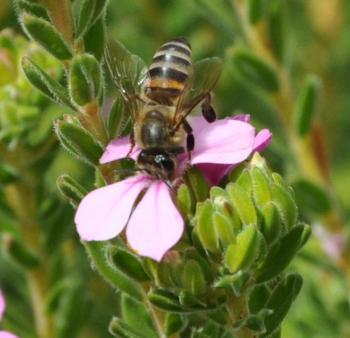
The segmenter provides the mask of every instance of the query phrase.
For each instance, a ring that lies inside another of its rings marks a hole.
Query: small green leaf
[[[240,174],[237,178],[236,183],[242,187],[248,195],[250,195],[252,191],[252,181],[249,172],[247,168],[245,168]]]
[[[241,270],[236,273],[232,275],[226,275],[222,277],[221,277],[214,283],[214,287],[219,288],[227,288],[233,291],[236,296],[239,297],[243,288],[246,286],[247,281],[248,281],[250,276],[249,273],[248,273]]]
[[[114,337],[123,338],[149,338],[143,333],[138,331],[124,321],[118,318],[114,317],[111,322],[109,326],[109,331]]]
[[[59,338],[76,337],[77,333],[83,324],[89,311],[90,305],[88,302],[87,296],[81,291],[85,286],[83,281],[74,279],[67,283],[67,287],[61,297],[57,311],[55,314],[56,321],[55,322],[55,329],[52,336]]]
[[[84,34],[90,27],[90,23],[94,19],[94,13],[96,2],[96,0],[83,0],[80,4],[79,12],[77,16],[77,21],[75,32],[75,36],[77,40],[81,38]]]
[[[37,268],[40,264],[40,260],[38,256],[33,252],[27,248],[26,247],[25,245],[17,240],[13,239],[14,240],[11,240],[8,246],[8,251],[11,257],[22,267],[26,269],[32,269]]]
[[[298,225],[294,227],[290,231],[273,245],[269,251],[264,261],[257,271],[257,282],[261,283],[265,282],[274,278],[284,270],[288,265],[294,257],[301,246],[305,241],[305,233],[309,234],[308,233],[307,226],[303,225]]]
[[[181,211],[182,215],[186,217],[191,217],[194,211],[194,202],[189,187],[185,184],[181,184],[177,191],[177,201],[178,206]]]
[[[265,321],[266,333],[263,337],[267,337],[271,334],[277,329],[288,312],[293,302],[297,296],[302,286],[302,279],[299,275],[295,274],[289,275],[278,284],[273,291],[265,306],[267,308],[273,310],[273,313],[266,317]]]
[[[244,228],[238,235],[235,244],[231,244],[228,248],[225,254],[224,261],[225,265],[232,274],[242,269],[243,270],[248,269],[250,265],[254,262],[258,254],[259,242],[258,229],[253,225],[249,225]]]
[[[274,52],[278,59],[283,63],[285,58],[287,41],[288,40],[287,35],[287,31],[285,23],[284,2],[283,0],[270,0],[268,4],[267,3],[268,9],[268,31],[270,39],[271,48]]]
[[[17,8],[18,13],[25,12],[34,16],[37,17],[45,19],[46,21],[50,21],[50,19],[46,9],[38,4],[31,1],[25,0],[15,0],[15,5]]]
[[[185,176],[185,181],[191,190],[195,199],[197,202],[201,202],[205,200],[208,196],[209,191],[209,187],[207,182],[200,170],[194,167],[193,167],[186,171]]]
[[[93,55],[85,54],[77,55],[73,58],[70,73],[69,81],[70,93],[72,98],[78,105],[83,106],[92,101],[100,95],[102,86],[102,79],[100,67],[98,62]]]
[[[248,15],[250,23],[254,25],[258,23],[262,18],[264,14],[264,4],[262,0],[248,0],[248,4],[247,2],[248,8]]]
[[[20,175],[17,171],[17,170],[10,166],[6,164],[2,163],[0,163],[0,185],[4,185],[12,183],[16,181],[20,176]]]
[[[251,83],[256,85],[269,92],[276,92],[279,88],[279,82],[277,74],[274,68],[258,57],[249,51],[245,49],[236,49],[236,50],[233,56],[233,63],[235,67],[239,72],[241,76]]]
[[[167,313],[166,316],[164,327],[166,336],[169,337],[175,334],[180,332],[184,329],[187,324],[187,322],[182,315],[175,313]]]
[[[72,52],[69,46],[65,41],[62,36],[51,23],[42,18],[37,17],[25,13],[21,15],[21,20],[22,25],[24,30],[29,37],[40,44],[44,48],[50,53],[57,58],[61,60],[69,60],[72,56]]]
[[[204,248],[214,253],[219,251],[218,241],[213,223],[213,215],[214,211],[213,206],[209,201],[207,201],[197,206],[197,210],[196,214],[197,222],[196,228],[197,230],[198,236]]]
[[[194,260],[190,260],[185,263],[185,264],[183,272],[182,277],[183,284],[186,290],[195,295],[199,295],[204,293],[206,288],[206,282],[200,265]]]
[[[31,84],[39,90],[45,95],[54,101],[64,105],[74,110],[75,109],[70,100],[69,95],[67,90],[49,75],[30,59],[25,56],[22,60],[22,68],[27,78]]]
[[[238,214],[241,220],[244,225],[257,225],[257,217],[254,205],[252,200],[250,197],[242,187],[236,183],[231,183],[226,186],[227,193],[228,192],[233,206],[235,210]]]
[[[114,138],[119,137],[123,134],[130,120],[131,115],[128,111],[128,109],[123,100],[121,96],[117,96],[113,104],[108,116],[108,130],[110,138]]]
[[[255,166],[252,166],[254,167],[250,170],[250,174],[252,183],[252,189],[254,201],[256,205],[259,209],[262,209],[265,205],[271,201],[271,194],[268,180],[262,170]]]
[[[146,273],[141,262],[140,258],[130,252],[119,247],[113,246],[115,247],[111,247],[110,256],[111,260],[115,266],[131,278],[135,280],[140,282],[149,281],[150,279]]]
[[[79,204],[82,199],[87,192],[81,185],[70,176],[66,174],[62,175],[57,178],[57,186],[62,195],[69,201],[74,208],[76,208]]]
[[[106,40],[106,31],[105,22],[104,18],[100,18],[87,32],[84,37],[85,51],[95,56],[97,60],[101,61],[103,57],[104,53],[104,49]]]
[[[143,301],[144,297],[144,293],[140,285],[136,283],[117,268],[110,263],[107,258],[105,243],[101,242],[83,242],[85,248],[94,267],[105,280],[114,287],[124,292],[136,300]]]
[[[259,285],[255,285],[251,292],[250,291],[249,300],[249,309],[251,313],[255,314],[262,310],[265,306],[266,303],[269,298],[271,293],[267,286],[265,284],[261,284]]]
[[[167,290],[163,289],[153,289],[149,291],[148,296],[149,301],[154,305],[163,310],[171,312],[184,312],[184,310],[179,301],[179,300],[178,296],[171,292]]]
[[[295,202],[290,192],[280,185],[278,184],[272,184],[270,186],[272,197],[273,202],[276,206],[283,222],[289,230],[295,223],[296,225],[298,214],[298,210]]]
[[[87,130],[75,123],[72,123],[60,120],[56,120],[54,124],[54,128],[57,135],[63,146],[67,150],[79,159],[84,161],[94,166],[98,164],[103,151],[102,147],[96,142],[94,138]]]
[[[292,184],[295,194],[297,205],[303,206],[303,211],[312,214],[310,215],[318,214],[316,215],[328,213],[331,209],[331,202],[329,197],[327,193],[324,189],[310,181],[302,179],[299,179]]]
[[[224,214],[218,212],[214,212],[213,217],[213,226],[215,230],[216,235],[219,240],[220,244],[225,248],[232,243],[236,242],[235,241],[234,227],[229,217],[228,217]]]
[[[270,244],[274,242],[282,233],[284,228],[280,218],[279,213],[275,205],[271,202],[268,202],[261,210],[262,220],[260,229],[267,243]]]
[[[296,105],[296,109],[294,115],[294,122],[295,128],[300,137],[306,136],[309,132],[311,128],[314,118],[316,114],[317,105],[320,82],[318,78],[314,76],[309,76],[306,80],[306,82],[303,87],[300,94]]]
[[[142,332],[146,337],[153,338],[158,338],[157,334],[153,325],[152,319],[144,304],[133,299],[126,294],[122,294],[121,301],[121,312],[123,320],[127,324],[131,327],[139,332]]]

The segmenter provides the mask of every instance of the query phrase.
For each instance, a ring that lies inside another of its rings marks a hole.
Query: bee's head
[[[173,178],[178,165],[177,155],[179,152],[166,151],[162,149],[152,148],[154,149],[146,149],[142,150],[138,157],[137,161],[139,166],[151,175],[160,179],[168,180]]]

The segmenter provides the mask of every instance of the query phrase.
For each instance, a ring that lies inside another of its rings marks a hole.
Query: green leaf
[[[303,211],[309,213],[312,215],[317,214],[317,215],[329,213],[332,207],[330,199],[327,193],[324,189],[310,181],[302,179],[299,179],[292,184],[295,194],[297,205],[303,206]]]
[[[200,170],[194,167],[191,167],[190,169],[185,172],[185,183],[188,185],[192,192],[194,197],[197,202],[201,202],[205,200],[208,196],[209,191],[209,187],[208,183],[204,177]]]
[[[113,104],[108,116],[108,130],[110,138],[114,138],[119,137],[123,134],[127,126],[130,121],[130,117],[131,115],[128,110],[127,106],[124,103],[124,101],[121,96],[118,95]]]
[[[187,322],[182,315],[175,313],[167,313],[166,315],[164,327],[166,336],[169,337],[175,334],[180,332],[184,329],[187,324]]]
[[[62,175],[57,178],[57,185],[58,189],[65,198],[69,201],[71,205],[75,208],[77,207],[84,196],[86,195],[87,191],[76,181],[70,176],[66,174]]]
[[[262,209],[265,205],[271,201],[271,194],[269,186],[270,184],[266,176],[263,172],[262,170],[255,166],[254,165],[250,171],[252,186],[252,188],[253,196],[255,204],[259,209]]]
[[[140,282],[149,281],[150,279],[146,273],[143,267],[142,262],[140,258],[130,252],[119,247],[113,246],[110,251],[110,258],[114,265],[120,270],[133,279]]]
[[[58,338],[75,337],[84,322],[88,313],[90,307],[86,295],[82,291],[86,287],[81,280],[72,280],[66,285],[69,285],[62,294],[57,311],[55,314],[55,329],[53,333],[53,336]]]
[[[77,22],[75,32],[75,37],[77,40],[81,38],[88,29],[90,28],[92,20],[96,18],[94,18],[94,13],[96,4],[96,0],[83,0],[80,5],[79,12],[77,16]]]
[[[254,25],[258,23],[263,17],[264,13],[264,4],[262,0],[248,0],[247,7],[248,5],[248,15],[250,23]]]
[[[206,289],[206,281],[203,274],[201,267],[195,260],[188,260],[185,264],[183,272],[182,277],[183,284],[186,290],[195,295],[199,295],[204,293]]]
[[[276,206],[280,215],[281,219],[288,229],[289,229],[296,224],[298,215],[298,210],[295,202],[290,192],[280,185],[278,184],[272,184],[270,186],[272,197],[273,202]]]
[[[233,206],[236,212],[239,216],[241,220],[244,225],[257,225],[257,217],[254,205],[252,200],[250,197],[242,187],[236,183],[231,183],[226,186],[226,189],[230,197]]]
[[[268,31],[270,39],[271,47],[278,59],[283,63],[285,58],[286,50],[287,42],[286,44],[287,38],[287,31],[285,23],[284,0],[270,0],[268,4]]]
[[[247,270],[254,261],[258,255],[259,241],[258,231],[255,225],[249,225],[244,228],[238,235],[235,244],[231,244],[228,248],[225,254],[224,261],[225,265],[232,274],[240,270]]]
[[[295,274],[290,274],[277,285],[273,291],[265,306],[267,308],[273,310],[272,314],[266,317],[265,321],[266,333],[263,337],[266,337],[273,333],[279,326],[284,318],[288,312],[293,302],[297,296],[302,286],[302,279],[299,275]]]
[[[22,68],[27,78],[31,84],[39,90],[45,95],[54,101],[64,105],[68,107],[73,110],[75,109],[70,100],[69,95],[67,90],[49,75],[30,59],[25,56],[22,60]]]
[[[45,19],[46,21],[50,21],[50,18],[46,9],[38,4],[31,1],[25,0],[16,0],[15,3],[16,8],[18,13],[25,12],[34,16],[37,17]]]
[[[173,293],[170,291],[163,289],[151,289],[148,294],[148,298],[151,303],[161,309],[166,311],[173,312],[185,312],[185,311],[181,304],[180,304],[178,296]]]
[[[232,243],[236,242],[235,241],[234,227],[231,220],[224,214],[218,212],[214,212],[213,217],[213,224],[215,231],[217,237],[221,245],[225,248]]]
[[[182,215],[189,218],[193,215],[194,209],[194,203],[191,192],[189,188],[186,184],[181,184],[177,191],[177,203]]]
[[[32,269],[37,268],[40,264],[41,263],[39,257],[33,252],[27,248],[26,248],[25,244],[20,242],[20,241],[13,239],[12,239],[8,245],[8,252],[13,259],[22,267],[26,269]]]
[[[84,37],[85,51],[95,56],[97,60],[101,61],[103,57],[104,53],[104,49],[106,40],[106,33],[105,20],[101,17],[87,32]]]
[[[105,243],[101,242],[83,242],[89,256],[94,267],[105,280],[114,287],[127,294],[131,297],[142,302],[144,298],[144,294],[141,286],[136,283],[121,271],[110,263],[107,258],[105,247]]]
[[[267,286],[265,284],[261,284],[259,285],[255,285],[251,292],[250,291],[249,300],[249,307],[250,313],[256,314],[264,308],[266,303],[269,298],[271,293]]]
[[[267,243],[270,244],[274,242],[282,233],[284,229],[283,225],[281,221],[279,213],[275,205],[271,202],[268,202],[261,210],[262,220],[260,230],[264,237]]]
[[[57,58],[61,60],[67,60],[71,58],[73,54],[70,47],[63,38],[62,36],[51,23],[42,18],[37,17],[25,13],[21,15],[20,21],[22,22],[23,29],[30,38],[37,42],[50,53]]]
[[[302,137],[307,135],[310,131],[316,113],[320,83],[319,79],[315,76],[308,76],[299,96],[294,114],[294,122],[295,128],[298,134]]]
[[[136,329],[129,325],[124,321],[118,318],[114,317],[111,322],[109,326],[109,331],[114,337],[123,338],[148,338],[144,333],[140,332],[139,333]]]
[[[236,183],[241,186],[244,191],[249,195],[251,194],[252,190],[252,183],[251,178],[249,172],[247,168],[245,168],[239,175],[236,180]]]
[[[213,223],[213,215],[214,211],[213,206],[209,201],[207,201],[197,206],[197,210],[196,214],[197,222],[196,229],[200,240],[204,248],[208,250],[213,253],[217,253],[219,250],[218,241]]]
[[[236,49],[233,56],[233,63],[235,67],[243,78],[247,80],[248,82],[256,85],[265,90],[269,92],[274,92],[278,91],[279,87],[279,83],[278,76],[274,68],[258,57],[249,51],[245,49]]]
[[[148,311],[143,303],[137,301],[125,294],[122,294],[121,301],[121,312],[123,320],[127,324],[138,332],[142,332],[146,337],[153,338],[158,338],[158,336],[153,325],[152,319]]]
[[[305,232],[308,233],[307,226],[303,225],[298,225],[293,227],[290,231],[273,245],[269,251],[265,259],[257,271],[257,283],[262,283],[270,280],[274,278],[284,270],[288,265],[294,257],[301,246],[305,241]]]
[[[2,163],[0,163],[0,185],[4,185],[12,183],[19,179],[20,175],[17,171],[17,170],[10,166],[6,164]]]
[[[98,62],[93,55],[85,54],[81,54],[74,57],[72,61],[70,73],[69,80],[70,93],[72,98],[78,105],[83,106],[91,102],[101,94],[102,83],[102,79],[101,70]]]
[[[248,273],[241,270],[236,273],[232,275],[226,275],[222,277],[221,277],[214,283],[214,287],[217,288],[227,288],[233,291],[236,296],[239,297],[243,288],[246,286],[247,281],[248,281],[250,276],[249,273]]]
[[[99,160],[102,154],[103,150],[101,146],[97,143],[92,135],[85,129],[77,124],[72,123],[60,120],[56,120],[54,124],[54,128],[57,135],[63,146],[67,150],[79,159],[84,161],[94,166],[99,164]]]

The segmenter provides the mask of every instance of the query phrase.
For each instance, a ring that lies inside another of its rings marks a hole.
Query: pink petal
[[[232,164],[240,163],[248,157],[252,151],[254,145],[255,133],[254,129],[250,124],[237,120],[231,118],[227,118],[210,123],[205,123],[197,117],[192,120],[191,124],[193,129],[193,133],[195,137],[195,148],[192,154],[191,164],[205,163]]]
[[[116,237],[123,229],[127,222],[133,207],[134,203],[140,192],[150,184],[151,177],[143,175],[137,175],[124,180],[95,190],[86,195],[79,206],[75,216],[75,221],[78,232],[82,240],[106,240]]]
[[[196,165],[196,167],[200,170],[207,180],[211,185],[218,185],[225,175],[227,175],[230,171],[232,167],[233,166],[225,164],[205,163],[201,163]]]
[[[259,131],[255,138],[254,145],[254,151],[262,151],[270,144],[272,137],[272,133],[267,129],[261,129],[263,130]]]
[[[179,241],[184,229],[184,222],[181,215],[173,203],[168,186],[163,181],[154,181],[136,208],[131,217],[128,225],[126,231],[128,241],[131,247],[141,255],[149,257],[154,259],[160,261],[165,253],[174,245]]]
[[[115,139],[110,142],[107,146],[101,158],[100,159],[100,163],[103,164],[113,161],[125,158],[128,154],[132,147],[129,136],[125,136],[125,137]],[[135,160],[136,160],[140,150],[137,146],[134,146],[133,150],[132,151],[129,155],[129,157]]]
[[[232,119],[242,121],[248,123],[250,122],[251,118],[249,114],[239,114],[232,116]]]
[[[4,296],[1,289],[0,290],[0,320],[2,319],[6,306],[6,304]]]
[[[9,332],[5,331],[0,331],[0,338],[17,338],[19,337]]]

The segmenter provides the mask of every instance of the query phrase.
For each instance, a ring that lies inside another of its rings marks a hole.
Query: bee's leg
[[[130,134],[130,141],[131,145],[130,149],[127,154],[126,157],[129,158],[131,153],[132,153],[133,150],[135,145],[134,131],[132,130]]]
[[[188,158],[190,161],[191,157],[191,151],[193,151],[195,145],[195,141],[192,128],[190,125],[187,121],[188,120],[184,120],[183,123],[183,127],[187,135],[186,144],[186,146],[188,154]]]
[[[211,104],[211,94],[209,93],[207,93],[203,102],[201,105],[202,110],[202,114],[206,121],[210,123],[216,120],[216,113],[214,109]]]

